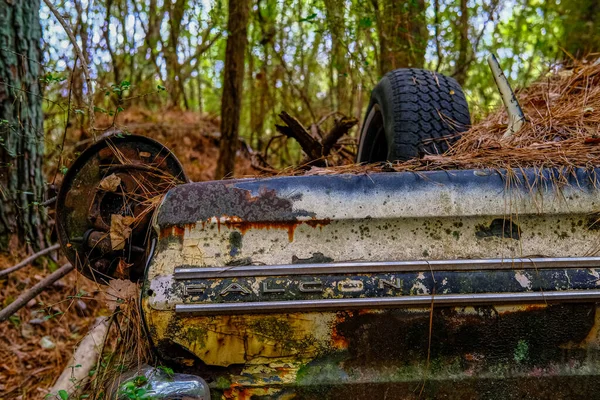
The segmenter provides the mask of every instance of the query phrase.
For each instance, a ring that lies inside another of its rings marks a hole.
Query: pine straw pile
[[[487,168],[491,169],[546,168],[555,168],[570,169],[578,167],[587,168],[600,166],[600,63],[593,64],[576,64],[568,68],[563,68],[539,80],[527,88],[518,92],[517,96],[527,118],[526,122],[518,133],[505,140],[501,140],[508,123],[508,116],[504,108],[498,109],[481,122],[475,125],[456,142],[447,153],[440,155],[426,155],[422,158],[400,163],[364,166],[350,165],[326,168],[311,168],[306,174],[327,174],[396,171],[410,171]]]

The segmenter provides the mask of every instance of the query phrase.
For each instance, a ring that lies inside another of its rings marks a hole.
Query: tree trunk
[[[428,35],[426,16],[425,0],[398,1],[394,0],[372,0],[375,11],[378,29],[380,54],[379,67],[381,75],[398,68],[420,68],[424,66]]]
[[[41,29],[39,17],[40,0],[16,1],[0,0],[0,46],[4,48],[0,53],[0,250],[7,250],[19,245],[29,243],[35,248],[44,247],[46,243],[47,227],[47,217],[35,204],[42,199],[45,180],[42,171],[42,166],[44,151],[44,140],[41,93],[39,79],[41,55]]]
[[[469,54],[469,46],[470,44],[468,35],[469,31],[469,20],[467,0],[460,0],[460,10],[461,14],[458,22],[459,40],[459,53],[454,77],[461,86],[465,84],[468,68],[467,62]]]
[[[221,111],[221,130],[220,151],[215,176],[216,180],[233,174],[234,170],[236,152],[238,147],[239,127],[243,86],[245,49],[247,44],[247,33],[249,14],[249,0],[229,0],[228,35],[226,48]]]
[[[183,84],[180,75],[180,66],[178,58],[179,41],[182,27],[182,22],[185,11],[187,0],[177,0],[173,4],[170,0],[166,3],[169,14],[169,39],[164,49],[165,61],[169,86],[169,92],[171,100],[171,106],[175,108],[180,108],[183,91]]]
[[[345,9],[343,0],[325,0],[325,4],[329,29],[331,36],[331,45],[332,49],[331,62],[333,69],[333,86],[332,88],[335,92],[335,97],[337,101],[336,109],[346,115],[351,115],[350,97],[352,88],[350,83],[349,70],[347,64],[348,59],[345,21],[344,14]]]

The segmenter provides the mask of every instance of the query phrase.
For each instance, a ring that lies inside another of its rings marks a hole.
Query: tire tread
[[[447,150],[450,144],[459,139],[457,133],[465,131],[470,123],[470,117],[467,101],[459,84],[452,78],[429,71],[418,69],[399,69],[390,72],[383,78],[388,80],[391,85],[393,95],[391,100],[394,130],[393,135],[393,158],[399,160],[406,160],[422,154],[439,154]],[[452,126],[447,120],[453,121]]]

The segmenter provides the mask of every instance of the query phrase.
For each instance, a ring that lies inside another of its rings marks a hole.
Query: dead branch
[[[55,244],[34,254],[28,257],[17,264],[13,266],[0,271],[0,277],[5,276],[26,266],[38,258],[47,254],[60,248],[60,244]]]
[[[27,304],[31,300],[41,293],[47,287],[63,277],[76,268],[69,262],[58,269],[28,290],[22,293],[16,300],[0,311],[0,322],[7,320],[12,315]]]
[[[322,147],[318,140],[312,137],[310,134],[297,119],[289,115],[287,112],[283,111],[278,115],[287,126],[276,125],[277,130],[289,138],[294,138],[300,145],[302,149],[311,160],[315,160],[322,157]]]
[[[309,133],[302,125],[299,121],[284,111],[278,115],[287,125],[276,125],[277,130],[289,138],[294,138],[300,145],[306,156],[301,162],[302,166],[308,167],[312,165],[325,165],[325,159],[342,136],[358,123],[358,119],[343,116],[335,121],[333,128],[319,140]]]
[[[335,121],[335,125],[323,139],[322,141],[323,151],[323,155],[328,156],[332,148],[344,134],[345,134],[353,127],[359,122],[356,118],[350,118],[345,116]]]

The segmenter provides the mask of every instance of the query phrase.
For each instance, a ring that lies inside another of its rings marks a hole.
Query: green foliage
[[[308,126],[334,110],[362,119],[370,91],[381,77],[382,40],[395,38],[381,36],[382,20],[397,9],[393,0],[368,1],[350,0],[262,0],[251,4],[240,134],[256,150],[263,151],[269,142],[269,160],[276,165],[287,165],[301,161],[302,155],[296,144],[278,137],[274,127],[279,112],[284,109]],[[102,2],[95,4],[74,0],[82,7],[74,7],[72,2],[58,2],[59,10],[76,29],[78,40],[86,42],[96,95],[94,113],[115,119],[133,106],[154,110],[176,107],[217,115],[220,111],[228,9],[225,0],[169,2],[141,2],[130,0],[114,0],[108,12]],[[582,46],[597,43],[598,13],[589,11],[592,0],[468,0],[464,11],[459,0],[426,1],[426,13],[416,16],[426,22],[429,34],[423,37],[417,32],[408,32],[414,41],[426,44],[425,67],[460,79],[475,117],[479,118],[501,102],[485,59],[490,52],[496,53],[514,87],[522,87],[544,75],[553,62],[564,59],[562,47]],[[84,101],[87,90],[78,69],[68,78],[74,67],[66,35],[42,5],[42,22],[45,34],[44,63],[47,72],[40,81],[47,85],[44,105],[49,115],[56,115],[57,104],[64,106],[69,83],[73,83],[72,114],[83,121],[87,111]],[[403,10],[413,13],[420,2],[407,2]],[[461,32],[467,32],[468,48],[461,47]],[[397,34],[407,33],[404,24],[397,24]],[[61,115],[48,122],[64,124]],[[8,122],[0,119],[0,133]],[[467,13],[465,30],[463,12]],[[172,15],[180,16],[174,24]]]
[[[318,14],[314,13],[306,17],[299,20],[298,22],[315,22],[314,20],[316,19],[317,15]]]
[[[68,79],[64,76],[60,75],[56,75],[50,72],[49,72],[41,78],[39,80],[46,84],[60,83]]]
[[[514,354],[514,359],[517,363],[521,363],[525,361],[529,358],[529,348],[528,343],[524,340],[519,340],[515,349]]]
[[[113,93],[122,94],[124,92],[129,90],[131,86],[130,82],[126,80],[125,80],[118,84],[113,84],[111,85],[112,91]],[[106,93],[110,94],[110,91]]]
[[[159,369],[165,373],[169,378],[173,378],[174,374],[174,373],[173,369],[165,366],[158,366],[158,370]]]
[[[19,327],[21,323],[20,317],[17,315],[11,315],[8,319],[15,327]]]
[[[124,396],[130,400],[150,400],[154,398],[149,384],[145,376],[136,376],[131,380],[126,382],[120,386],[119,394]]]

